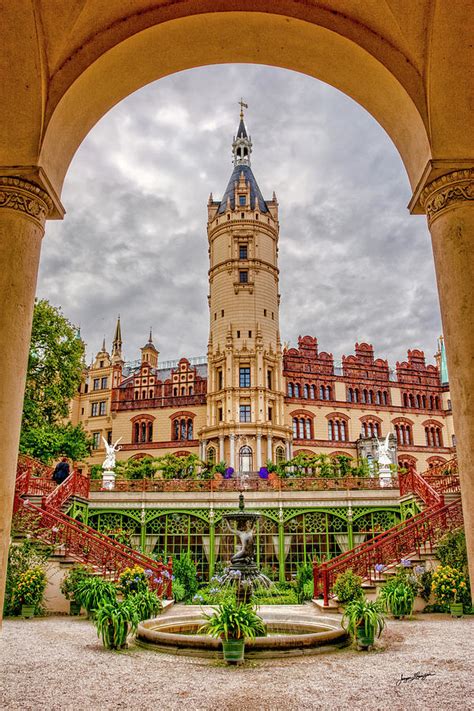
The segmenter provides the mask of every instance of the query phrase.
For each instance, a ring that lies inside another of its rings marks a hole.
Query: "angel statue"
[[[114,444],[110,444],[102,437],[106,450],[106,457],[102,465],[102,469],[105,471],[111,471],[115,468],[116,458],[116,452],[120,450],[121,448],[118,444],[122,438],[121,436]]]
[[[390,442],[389,444],[390,433],[388,433],[385,439],[385,442],[381,443],[378,439],[378,460],[379,466],[384,467],[392,464],[392,460],[389,455],[390,449]]]

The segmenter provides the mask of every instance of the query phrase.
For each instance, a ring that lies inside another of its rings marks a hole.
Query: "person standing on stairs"
[[[60,462],[56,466],[53,473],[52,478],[56,483],[58,485],[62,483],[69,475],[70,471],[70,466],[68,462],[67,457],[62,457]]]

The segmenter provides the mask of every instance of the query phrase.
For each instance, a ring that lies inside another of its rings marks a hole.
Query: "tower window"
[[[237,330],[237,338],[240,338],[240,330]]]
[[[243,259],[241,260],[247,259],[248,255],[248,249],[247,245],[239,245],[239,259]]]
[[[268,316],[267,315],[267,311],[268,310],[264,309],[264,317]]]
[[[244,388],[250,387],[251,382],[250,379],[250,367],[240,367],[239,370],[239,387]]]
[[[255,216],[255,219],[258,220],[259,218],[258,212]]]
[[[222,308],[221,313],[221,317],[224,317],[224,311]]]
[[[240,405],[239,410],[239,416],[240,422],[246,423],[251,422],[251,406],[249,405]]]
[[[251,338],[252,336],[252,331],[250,331],[252,330],[248,331],[248,337]]]
[[[245,214],[242,212],[241,215],[241,219],[244,219]]]
[[[219,369],[218,372],[218,388],[220,391],[223,387],[223,373],[222,369]]]
[[[273,410],[271,406],[269,406],[268,409],[268,419],[271,423],[273,420]]]
[[[242,270],[240,271],[239,272],[239,282],[242,283],[248,283],[248,271],[246,270]]]
[[[239,195],[239,205],[241,206],[245,206],[246,204],[246,196],[244,195]]]

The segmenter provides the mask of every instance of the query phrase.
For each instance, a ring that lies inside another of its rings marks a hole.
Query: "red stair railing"
[[[444,493],[450,491],[459,492],[459,480],[456,459],[440,466],[441,474],[437,470],[429,470],[424,477],[413,470],[399,476],[400,496],[412,493],[420,497],[427,507],[425,510],[352,549],[322,564],[315,563],[313,567],[314,593],[315,599],[322,593],[325,606],[328,606],[330,591],[337,575],[349,569],[365,579],[372,580],[377,577],[375,567],[380,564],[385,565],[391,564],[416,551],[419,554],[422,545],[428,544],[431,551],[435,543],[449,530],[455,530],[463,525],[462,507],[460,497],[445,506]]]
[[[356,574],[365,579],[372,580],[376,577],[375,565],[380,564],[386,565],[400,560],[415,551],[419,553],[422,545],[429,544],[431,551],[433,546],[447,530],[453,530],[463,525],[462,508],[460,498],[444,506],[440,506],[424,511],[348,551],[320,565],[315,564],[313,569],[314,585],[314,594],[316,599],[322,592],[325,607],[328,605],[330,591],[337,575],[350,568]]]
[[[155,560],[68,516],[60,508],[73,496],[89,497],[89,478],[74,470],[59,486],[51,479],[53,470],[31,458],[20,455],[18,463],[14,504],[14,513],[19,514],[22,526],[37,538],[51,545],[62,547],[64,553],[117,578],[125,568],[137,565],[149,572],[149,586],[161,596],[172,598],[172,562],[170,558],[167,564]],[[26,496],[42,496],[41,507],[31,502]]]

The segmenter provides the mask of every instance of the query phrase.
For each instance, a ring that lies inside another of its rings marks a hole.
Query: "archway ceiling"
[[[274,65],[307,73],[335,86],[363,105],[383,125],[399,150],[413,188],[418,184],[428,163],[430,178],[472,157],[474,139],[472,66],[474,49],[471,34],[474,23],[474,4],[437,0],[328,0],[324,3],[296,0],[177,0],[173,2],[151,2],[144,0],[109,0],[106,4],[90,0],[36,2],[4,4],[2,9],[3,43],[0,50],[2,64],[0,146],[0,170],[4,173],[14,165],[27,176],[31,166],[41,166],[45,174],[36,177],[59,195],[68,164],[85,135],[109,108],[136,89],[167,74],[195,66],[227,62],[247,62]]]

